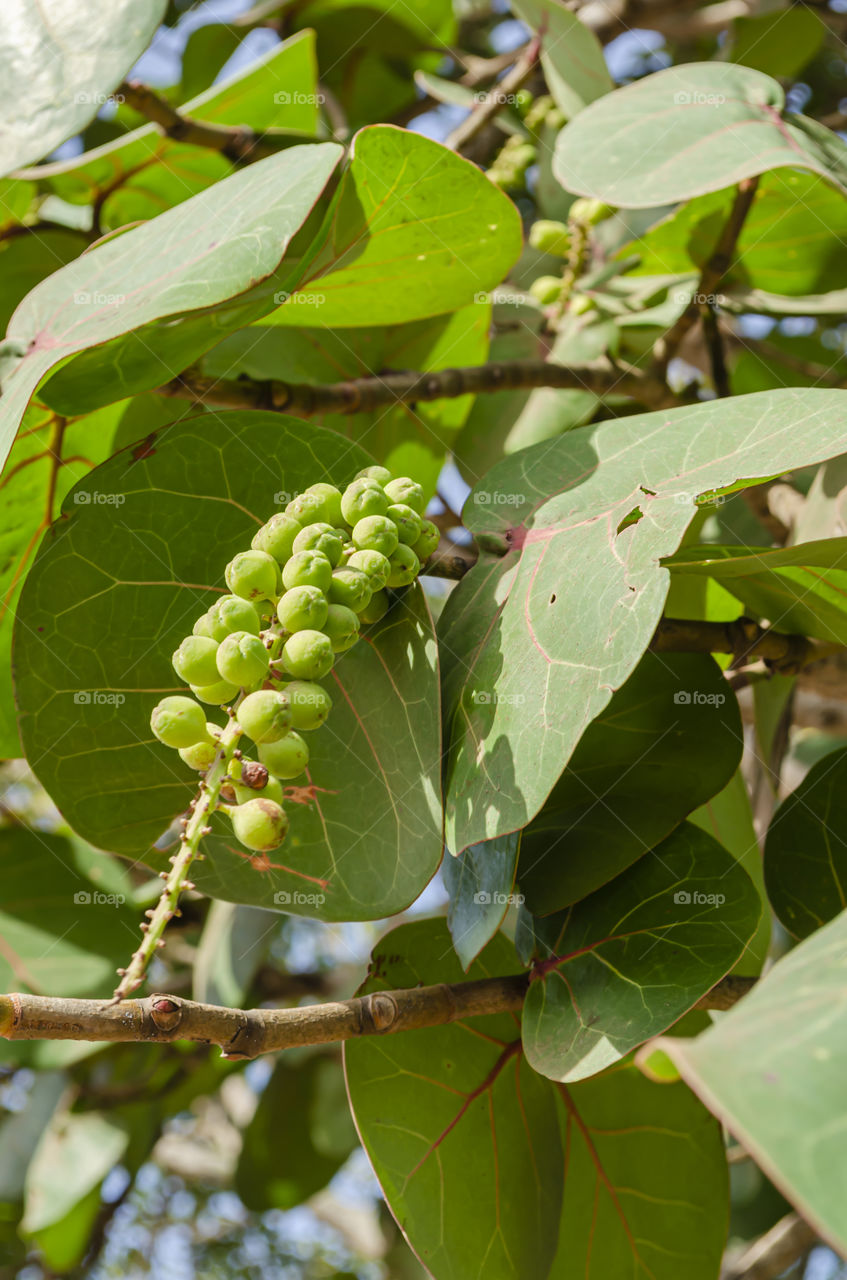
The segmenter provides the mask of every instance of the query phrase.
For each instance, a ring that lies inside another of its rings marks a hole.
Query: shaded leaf
[[[0,991],[23,991],[52,996],[103,996],[113,988],[115,968],[132,952],[136,918],[122,903],[113,901],[113,895],[102,890],[79,869],[78,856],[67,838],[16,826],[0,830]]]
[[[715,661],[707,655],[647,653],[602,713],[589,726],[543,808],[523,833],[518,879],[531,911],[543,916],[580,899],[611,880],[657,844],[693,810],[720,791],[741,761],[742,729],[737,703]]]
[[[520,838],[520,834],[510,834],[500,839],[469,847],[458,858],[446,857],[442,865],[442,874],[449,897],[447,920],[454,948],[465,970],[498,931],[514,897],[513,890]]]
[[[279,916],[257,908],[214,900],[210,905],[197,949],[193,969],[193,997],[196,1001],[231,1007],[243,1007],[249,988],[258,970],[264,962],[271,945],[279,930]]]
[[[690,821],[713,837],[732,854],[747,873],[759,893],[762,909],[756,934],[733,969],[734,973],[750,976],[759,975],[768,955],[771,936],[771,913],[765,887],[762,857],[754,825],[749,795],[742,772],[738,768],[724,789],[690,815]]]
[[[827,29],[820,17],[811,8],[793,6],[774,12],[736,18],[732,24],[729,48],[729,60],[752,67],[778,78],[793,79],[819,51],[826,37]]]
[[[535,921],[538,963],[523,1008],[523,1042],[528,1061],[538,1072],[563,1082],[583,1080],[617,1061],[638,1045],[673,1024],[733,967],[756,930],[761,912],[761,900],[747,874],[721,844],[690,824],[684,824],[613,882],[559,915]]]
[[[555,1251],[561,1202],[561,1153],[553,1090],[524,1062],[515,1021],[506,1014],[380,1038],[366,1037],[344,1044],[345,1073],[356,1124],[392,1213],[427,1271],[437,1280],[462,1280],[481,1271],[492,1280],[547,1275]],[[465,979],[443,920],[423,920],[397,927],[377,944],[363,992]],[[506,973],[515,968],[514,953],[505,939],[498,935],[470,970],[471,979]]]
[[[357,1139],[346,1104],[340,1059],[322,1052],[290,1063],[281,1058],[260,1098],[256,1111],[244,1134],[244,1141],[235,1176],[235,1189],[245,1205],[254,1212],[292,1208],[325,1187],[357,1143]],[[318,1116],[332,1102],[332,1091],[326,1080],[329,1072],[341,1087],[334,1094],[335,1107],[343,1109],[347,1123],[344,1130],[347,1139],[339,1142],[331,1153],[321,1148],[322,1129],[316,1132]]]
[[[847,909],[847,749],[828,753],[815,763],[800,783],[777,808],[769,825],[765,842],[765,879],[769,898],[776,914],[787,930],[796,937],[805,938]]]

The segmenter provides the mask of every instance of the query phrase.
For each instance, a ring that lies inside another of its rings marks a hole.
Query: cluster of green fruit
[[[248,849],[262,853],[280,845],[288,829],[281,782],[298,777],[308,765],[309,749],[300,733],[316,729],[326,720],[332,705],[328,692],[317,682],[328,675],[337,656],[357,641],[361,625],[379,621],[391,605],[387,589],[410,585],[439,543],[437,526],[424,518],[425,497],[420,485],[408,478],[393,478],[385,468],[376,465],[359,473],[343,492],[328,483],[313,484],[258,530],[248,551],[237,554],[225,569],[228,592],[197,620],[172,657],[174,669],[198,700],[172,695],[159,702],[151,716],[152,731],[163,744],[177,749],[186,765],[205,774],[219,758],[220,727],[207,721],[200,702],[221,707],[240,698],[234,710],[238,728],[257,745],[258,761],[234,750],[218,808],[229,816],[237,839]]]
[[[531,246],[541,252],[554,257],[568,259],[573,250],[574,232],[581,234],[610,217],[616,212],[615,208],[597,199],[579,198],[570,206],[568,224],[560,221],[544,219],[532,223],[528,238]],[[530,293],[545,306],[559,301],[564,285],[563,276],[544,275],[535,279],[530,286]],[[568,310],[575,315],[593,308],[594,304],[588,296],[571,293]]]
[[[521,90],[515,95],[514,106],[523,123],[524,129],[511,135],[496,156],[487,172],[489,179],[502,189],[511,192],[518,192],[525,189],[527,170],[538,160],[538,149],[535,140],[541,140],[542,130],[546,128],[555,132],[565,124],[565,117],[548,95],[536,98],[527,90]]]

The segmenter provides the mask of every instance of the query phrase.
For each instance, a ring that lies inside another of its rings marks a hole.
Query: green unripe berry
[[[218,637],[214,634],[211,609],[198,618],[193,625],[192,634],[199,637],[203,637],[217,640]]]
[[[552,107],[546,114],[545,122],[551,130],[560,130],[567,123],[568,118],[564,112],[558,107]]]
[[[423,519],[421,534],[417,541],[412,548],[422,565],[434,552],[440,543],[440,532],[436,525],[430,521]]]
[[[217,745],[212,742],[199,742],[179,750],[180,758],[191,768],[200,772],[206,772],[214,762],[217,754]]]
[[[198,700],[207,704],[221,706],[231,701],[239,692],[239,687],[224,678],[219,680],[207,686],[191,686],[191,691]]]
[[[172,664],[177,674],[188,684],[208,684],[219,678],[216,664],[217,642],[207,637],[192,635],[183,640],[172,656]]]
[[[586,198],[577,198],[569,209],[569,219],[590,226],[596,225],[614,215],[616,211],[615,207],[608,204],[598,199]]]
[[[509,149],[509,160],[511,164],[516,172],[523,173],[528,167],[536,162],[537,158],[537,150],[535,146],[529,143],[522,143]]]
[[[332,575],[332,565],[325,555],[318,551],[299,551],[294,553],[283,569],[282,574],[283,585],[288,590],[302,586],[311,586],[327,592]]]
[[[331,603],[343,605],[358,614],[368,603],[373,590],[369,576],[357,568],[343,567],[333,572],[328,594]]]
[[[341,559],[343,548],[343,540],[338,530],[333,528],[330,524],[323,522],[308,525],[301,529],[294,541],[294,552],[313,550],[319,551],[327,557],[333,567],[337,566]]]
[[[385,516],[390,501],[382,487],[376,481],[366,478],[358,478],[347,486],[342,497],[342,513],[346,522],[352,526],[364,518],[374,516]]]
[[[295,680],[286,685],[284,691],[290,702],[293,729],[304,731],[311,731],[320,727],[326,720],[332,708],[332,702],[330,696],[320,685],[306,681]]]
[[[585,294],[577,293],[572,295],[569,301],[568,308],[569,312],[574,315],[579,315],[584,314],[595,309],[595,304],[592,298]]]
[[[355,479],[371,479],[383,487],[391,481],[392,475],[388,469],[379,465],[375,465],[365,468],[356,474]]]
[[[311,586],[299,586],[286,591],[279,601],[277,608],[277,616],[284,629],[292,634],[306,629],[319,630],[323,627],[327,617],[328,603],[326,596],[319,588]]]
[[[546,275],[533,280],[529,288],[529,293],[543,305],[548,305],[557,301],[561,294],[563,283],[561,277]]]
[[[201,707],[193,699],[183,696],[175,695],[166,697],[157,704],[151,715],[151,728],[157,738],[165,745],[176,749],[188,747],[207,739],[206,718]]]
[[[225,579],[228,587],[233,594],[249,601],[275,598],[278,592],[279,569],[276,560],[264,551],[258,550],[251,550],[237,554],[227,566],[225,572]]]
[[[251,543],[253,549],[262,551],[271,556],[280,564],[284,563],[292,553],[294,539],[301,528],[299,523],[284,513],[276,513],[255,534]]]
[[[237,631],[243,631],[258,636],[261,629],[261,620],[256,607],[248,601],[237,596],[227,595],[218,600],[209,611],[215,631],[215,638],[221,640]]]
[[[285,668],[292,676],[306,680],[315,680],[327,675],[332,668],[334,657],[331,641],[328,636],[317,630],[306,629],[297,632],[288,639],[282,649],[282,661]]]
[[[390,598],[386,590],[379,590],[374,592],[367,606],[359,615],[362,622],[368,624],[376,623],[384,617],[390,606]]]
[[[346,606],[334,603],[329,606],[328,614],[323,627],[324,633],[329,637],[334,653],[340,653],[346,651],[355,643],[359,635],[359,620],[356,614]]]
[[[243,700],[237,710],[237,721],[246,734],[257,744],[277,741],[287,733],[292,724],[292,713],[290,700],[286,693],[262,689],[249,694]]]
[[[409,507],[419,515],[423,513],[426,503],[424,492],[421,486],[409,477],[398,477],[385,485],[385,492],[392,504],[403,504]]]
[[[319,494],[311,492],[304,492],[296,496],[284,509],[284,514],[295,521],[302,527],[322,520],[324,507],[323,501]]]
[[[520,89],[515,96],[515,105],[519,113],[524,116],[533,104],[533,96],[530,90],[526,89]]]
[[[253,799],[259,798],[272,801],[281,807],[284,800],[284,792],[279,779],[268,771],[268,775],[264,786],[257,789],[236,782],[233,788],[239,805],[246,803]]]
[[[275,743],[262,745],[259,749],[260,759],[275,778],[288,780],[296,777],[304,771],[309,761],[309,750],[303,739],[295,732],[290,732],[286,737]]]
[[[358,521],[352,529],[352,542],[358,550],[371,550],[380,552],[387,557],[391,555],[399,543],[399,539],[396,527],[392,521],[384,516],[370,516]]]
[[[408,545],[413,545],[420,535],[422,522],[419,514],[408,505],[400,503],[390,505],[386,516],[393,521],[397,529],[399,541]]]
[[[261,639],[246,632],[236,632],[226,637],[217,650],[217,666],[221,677],[239,687],[250,687],[265,677],[269,666],[269,654]]]
[[[352,552],[347,562],[348,567],[355,568],[365,573],[368,577],[373,590],[379,590],[386,585],[391,569],[388,557],[377,551],[369,550],[358,550]]]
[[[320,499],[322,506],[322,514],[318,514],[316,520],[325,522],[334,527],[340,527],[343,523],[343,519],[341,507],[341,500],[342,496],[340,490],[331,484],[324,482],[319,482],[312,485],[306,490],[307,494],[316,496]]]
[[[276,848],[284,841],[290,821],[281,805],[270,799],[254,798],[241,805],[225,807],[230,817],[235,835],[242,845],[255,852],[266,852]]]
[[[420,563],[412,548],[401,543],[390,558],[391,570],[387,586],[396,588],[407,585],[413,582],[420,570]]]
[[[529,242],[532,247],[544,253],[563,258],[567,256],[570,248],[570,234],[565,222],[543,219],[537,221],[531,226],[529,234]]]

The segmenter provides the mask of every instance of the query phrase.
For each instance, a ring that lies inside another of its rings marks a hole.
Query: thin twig
[[[738,239],[755,197],[759,180],[757,176],[741,180],[738,185],[732,207],[714,250],[702,270],[697,287],[689,303],[677,320],[656,344],[654,348],[654,373],[664,379],[668,364],[701,314],[701,310],[714,302],[717,288],[732,264]]]
[[[381,1035],[451,1023],[463,1018],[520,1012],[530,980],[529,972],[450,985],[442,984],[381,992],[341,1001],[275,1010],[255,1009],[248,1011],[193,1002],[162,993],[116,1005],[95,1000],[69,999],[22,994],[0,995],[0,1036],[13,1040],[71,1040],[101,1042],[163,1042],[191,1040],[217,1044],[227,1058],[248,1058],[296,1046],[331,1043],[364,1036]],[[697,1008],[727,1009],[749,991],[755,980],[728,976],[698,1002]]]
[[[157,389],[159,394],[218,407],[271,410],[305,418],[331,413],[348,414],[373,411],[395,404],[411,404],[476,394],[549,387],[591,391],[599,397],[613,393],[629,396],[652,408],[666,407],[671,399],[665,384],[643,374],[605,364],[570,368],[550,361],[527,359],[427,372],[401,371],[325,385],[287,383],[279,380],[219,379],[188,371]]]
[[[749,663],[756,659],[763,659],[771,668],[784,674],[791,674],[810,664],[843,650],[843,646],[819,643],[802,635],[780,633],[761,626],[751,619],[743,617],[730,622],[717,622],[663,618],[660,622],[650,646],[653,651],[720,653],[732,654],[737,662]]]
[[[201,121],[183,115],[147,85],[134,80],[122,83],[115,92],[116,98],[123,98],[127,104],[160,128],[165,135],[179,142],[220,152],[235,163],[252,162],[275,154],[296,142],[316,140],[310,135],[299,131],[273,130],[258,134],[246,126],[230,126]]]
[[[748,1247],[721,1271],[721,1280],[774,1280],[785,1273],[819,1239],[814,1229],[795,1213],[790,1213],[781,1219],[763,1236]]]
[[[538,61],[541,45],[540,38],[535,38],[526,45],[511,70],[477,102],[469,114],[447,137],[445,145],[458,152],[490,122],[514,94],[522,87],[533,72]]]

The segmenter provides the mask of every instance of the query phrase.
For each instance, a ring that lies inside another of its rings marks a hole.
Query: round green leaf
[[[661,841],[681,820],[724,787],[740,762],[743,738],[738,704],[717,664],[706,654],[655,654],[648,652],[602,713],[589,726],[540,813],[523,832],[518,880],[532,912],[543,916],[576,901],[612,879]]]
[[[594,1075],[679,1019],[731,969],[756,931],[762,904],[753,883],[731,854],[704,832],[687,822],[617,879],[563,913],[535,922],[537,968],[523,1008],[523,1041],[528,1060],[535,1069],[553,1079],[568,1082]]]
[[[363,450],[328,431],[277,414],[232,412],[190,419],[163,429],[95,469],[66,499],[62,518],[43,545],[23,589],[16,626],[14,662],[22,741],[31,765],[74,829],[94,844],[134,858],[142,857],[189,801],[198,779],[149,729],[150,710],[164,694],[183,691],[171,668],[171,655],[196,618],[224,591],[223,567],[272,512],[318,479],[343,484],[371,460]],[[329,721],[309,739],[312,755],[307,774],[287,788],[292,829],[284,847],[266,859],[250,858],[220,814],[193,879],[214,897],[335,919],[375,918],[402,909],[417,897],[436,869],[442,852],[438,773],[440,752],[436,653],[431,621],[420,586],[405,591],[383,620],[338,661],[327,683],[335,706]]]
[[[559,133],[553,171],[567,191],[598,198],[620,207],[639,208],[672,203],[738,183],[743,179],[780,167],[805,168],[837,179],[842,163],[837,156],[844,147],[833,133],[831,146],[838,154],[829,154],[824,142],[790,119],[783,119],[784,93],[777,81],[751,68],[725,63],[687,63],[645,77],[592,103]]]

